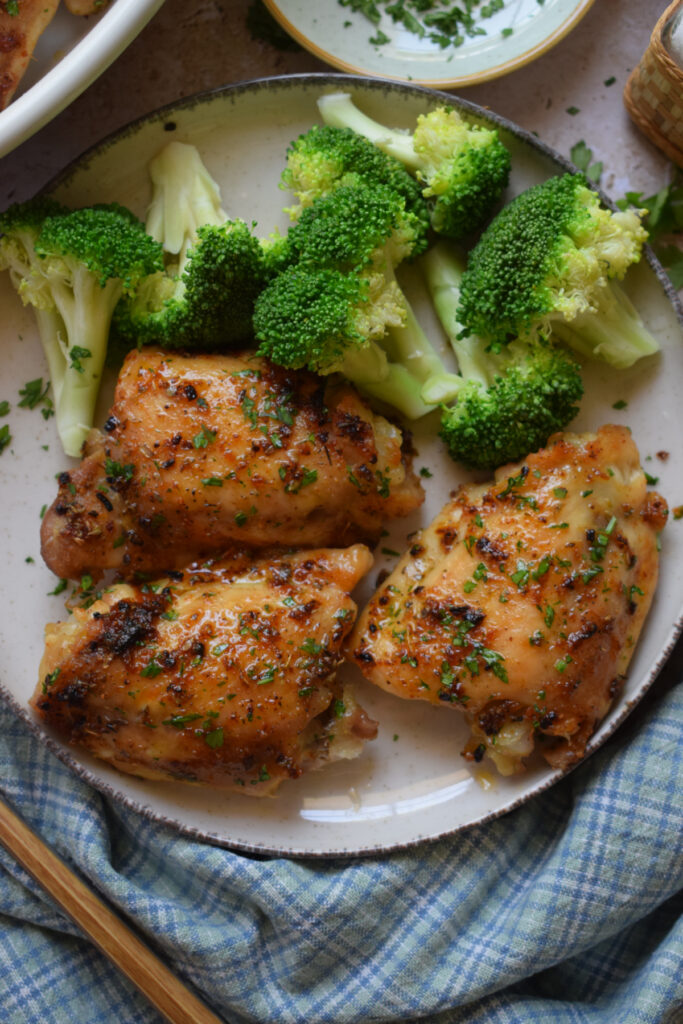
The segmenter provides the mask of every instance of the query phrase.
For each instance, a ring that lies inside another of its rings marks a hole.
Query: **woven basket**
[[[683,9],[683,0],[675,0],[666,9],[655,26],[649,45],[637,67],[632,71],[624,90],[624,101],[631,118],[644,134],[676,164],[683,168],[683,70],[665,48],[664,39],[665,29],[675,14]]]

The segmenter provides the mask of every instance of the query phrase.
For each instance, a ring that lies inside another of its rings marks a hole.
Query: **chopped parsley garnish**
[[[19,407],[33,409],[42,404],[48,401],[47,395],[50,385],[49,381],[43,382],[43,378],[39,377],[26,383],[18,392],[21,399],[18,403]],[[50,409],[52,404],[50,401]]]
[[[0,429],[0,454],[4,451],[6,447],[10,444],[12,440],[12,436],[8,424],[4,424]]]
[[[585,141],[581,140],[570,149],[570,157],[579,170],[584,172],[587,178],[596,184],[598,184],[602,175],[603,167],[603,163],[598,161],[593,162],[593,151],[586,145]]]
[[[210,444],[214,442],[216,437],[216,432],[210,430],[210,429],[203,425],[199,433],[196,434],[192,440],[193,447],[196,449],[205,448]]]
[[[323,645],[319,644],[313,637],[307,637],[301,645],[300,650],[309,654],[316,655],[323,651]]]
[[[10,404],[8,400],[4,400],[0,402],[0,417],[3,417],[9,414],[10,410]]]
[[[46,694],[48,690],[55,682],[61,672],[61,668],[57,667],[54,671],[46,675],[43,681],[42,686],[42,693]]]
[[[223,746],[224,740],[224,735],[222,726],[204,734],[204,743],[212,749],[217,749]]]
[[[105,476],[111,481],[119,480],[125,482],[131,480],[135,470],[135,464],[122,464],[108,457],[105,460]]]
[[[71,361],[70,363],[70,367],[80,374],[85,373],[85,368],[81,362],[93,357],[90,349],[75,345],[68,352]]]
[[[613,403],[612,408],[616,410],[622,410],[628,407],[628,402],[622,399],[621,399]]]
[[[167,719],[162,722],[163,725],[169,725],[175,728],[180,729],[186,725],[203,717],[200,713],[189,713],[187,714],[179,714]]]
[[[160,674],[162,672],[162,668],[153,657],[148,664],[140,671],[140,675],[144,677],[153,678]]]
[[[60,594],[67,589],[68,584],[66,579],[60,579],[52,591],[48,592],[48,596],[56,596]]]

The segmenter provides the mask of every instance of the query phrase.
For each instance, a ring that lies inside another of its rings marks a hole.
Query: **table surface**
[[[26,198],[48,182],[54,173],[96,141],[135,118],[179,98],[228,83],[265,76],[329,70],[328,66],[307,52],[283,51],[251,35],[245,19],[252,0],[168,0],[128,49],[83,95],[37,134],[0,161],[0,210],[12,201]],[[596,0],[580,23],[556,46],[529,65],[493,81],[458,90],[462,97],[489,108],[539,135],[542,140],[566,155],[577,141],[584,139],[604,165],[602,188],[616,199],[629,190],[652,192],[668,180],[669,162],[632,124],[623,106],[622,92],[629,73],[645,51],[654,24],[667,5],[667,0]],[[603,84],[613,76],[616,80],[610,87]],[[570,107],[580,109],[574,116],[567,112]],[[336,0],[310,0],[319,3]]]
[[[28,141],[0,160],[0,209],[37,191],[61,168],[102,137],[155,108],[191,94],[231,83],[266,76],[331,70],[328,66],[303,50],[282,50],[251,34],[245,22],[252,0],[168,0],[125,52],[74,103]],[[622,94],[627,78],[647,47],[653,26],[668,4],[668,0],[596,0],[579,24],[556,46],[529,65],[493,81],[458,90],[458,94],[514,121],[566,156],[577,141],[584,140],[604,166],[601,187],[616,200],[628,190],[654,192],[669,180],[671,168],[667,159],[633,125],[623,105]],[[654,691],[660,692],[676,680],[683,658],[682,640]],[[604,85],[613,76],[616,80],[611,86]]]

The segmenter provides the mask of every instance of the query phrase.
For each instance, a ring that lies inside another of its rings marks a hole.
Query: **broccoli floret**
[[[46,279],[42,273],[42,262],[35,252],[35,243],[45,218],[68,212],[67,207],[48,197],[37,197],[26,202],[14,204],[0,215],[0,270],[7,269],[13,285],[24,303],[32,305],[47,362],[50,381],[57,382],[63,371],[64,358],[58,338],[65,338],[65,327],[56,308]]]
[[[431,410],[420,398],[421,384],[404,366],[391,363],[377,340],[383,337],[388,324],[395,323],[400,315],[393,292],[377,282],[377,276],[371,277],[330,268],[315,268],[295,265],[274,279],[257,298],[254,315],[254,331],[259,343],[258,353],[283,366],[296,369],[305,368],[320,374],[341,373],[371,396],[391,404],[410,418],[416,418]]]
[[[293,259],[298,262],[321,267],[334,266],[344,270],[365,270],[370,264],[381,272],[390,271],[421,247],[422,226],[416,217],[405,209],[404,199],[387,185],[360,182],[340,186],[329,194],[319,198],[303,211],[298,221],[290,230],[287,236]]]
[[[136,296],[119,304],[115,313],[114,327],[116,334],[139,344],[158,344],[165,348],[190,348],[219,349],[242,344],[252,337],[252,318],[255,299],[272,275],[262,246],[245,222],[237,220],[218,225],[204,225],[198,228],[196,242],[188,249],[181,276],[172,277],[167,274],[155,275],[144,282]]]
[[[495,351],[481,338],[463,336],[456,316],[464,261],[442,243],[431,250],[422,260],[426,281],[438,316],[452,344],[460,369],[460,383],[453,388],[452,377],[445,381],[435,378],[422,389],[426,401],[448,403],[456,400],[454,405],[443,404],[440,434],[454,459],[472,468],[493,469],[505,463],[519,459],[543,446],[552,434],[563,429],[576,414],[583,390],[579,367],[575,361],[547,342],[537,339],[528,341],[514,340]]]
[[[340,186],[328,195],[316,199],[288,234],[290,247],[299,272],[333,270],[343,278],[309,277],[308,286],[317,280],[320,294],[324,296],[323,281],[331,290],[330,302],[350,303],[352,321],[358,318],[358,303],[362,302],[363,324],[373,323],[369,336],[385,350],[394,376],[402,366],[401,376],[411,378],[410,395],[415,396],[421,385],[434,375],[447,377],[444,365],[420,326],[393,273],[396,264],[411,254],[419,236],[419,228],[413,215],[406,212],[403,198],[387,186],[360,182]],[[416,404],[413,396],[407,406],[403,384],[394,401],[388,400],[407,415],[423,414],[428,411],[424,403]],[[346,281],[341,300],[338,280]],[[295,276],[290,276],[282,287],[288,289]],[[360,383],[350,370],[343,369],[347,376]],[[323,365],[330,363],[326,341],[326,354]],[[368,333],[365,325],[360,333],[365,337]],[[260,322],[262,330],[267,332],[267,326]]]
[[[382,151],[401,162],[423,185],[422,194],[429,202],[431,224],[435,231],[454,239],[461,239],[482,227],[508,183],[510,164],[509,152],[499,139],[497,130],[469,123],[454,108],[442,106],[419,118],[413,135],[385,127],[361,112],[346,92],[322,96],[317,103],[325,124],[336,127],[351,129],[369,140]]]
[[[146,224],[147,232],[162,244],[167,256],[166,269],[144,280],[135,297],[118,305],[114,318],[114,334],[118,343],[158,344],[166,348],[226,348],[245,343],[252,338],[251,320],[255,298],[272,276],[288,265],[289,252],[286,238],[274,235],[263,241],[258,240],[243,220],[229,220],[222,207],[219,189],[194,146],[173,142],[166,146],[149,164],[153,193]]]
[[[597,358],[618,368],[629,367],[641,357],[657,352],[659,347],[614,279],[621,279],[630,265],[638,261],[647,234],[636,211],[613,212],[601,207],[598,195],[588,187],[584,176],[570,173],[534,186],[517,197],[496,216],[472,251],[463,280],[458,317],[465,331],[481,336],[497,345],[512,337],[548,337],[551,331],[579,353]]]
[[[122,294],[133,294],[140,280],[162,266],[162,248],[145,233],[144,227],[128,209],[112,204],[70,211],[38,200],[10,208],[0,220],[6,264],[11,268],[22,299],[36,308],[40,333],[48,362],[55,407],[57,429],[66,455],[77,457],[93,422],[95,406],[105,360],[112,313]],[[29,270],[21,274],[16,259],[18,250],[24,252]]]
[[[419,185],[398,161],[382,152],[361,135],[349,129],[315,125],[291,144],[287,153],[287,161],[279,187],[293,191],[300,202],[288,210],[292,219],[298,219],[303,210],[319,198],[327,195],[341,185],[352,185],[358,183],[386,185],[403,198],[406,211],[415,217],[420,230],[413,254],[417,255],[427,247],[427,233],[429,226],[429,213]]]

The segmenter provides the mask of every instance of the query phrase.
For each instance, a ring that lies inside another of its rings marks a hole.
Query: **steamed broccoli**
[[[598,195],[590,189],[581,174],[567,174],[536,185],[519,195],[496,216],[472,251],[462,282],[458,319],[466,332],[477,334],[496,345],[512,337],[548,337],[551,331],[577,352],[597,358],[619,368],[628,367],[642,357],[658,351],[658,345],[615,280],[623,277],[630,264],[638,262],[647,234],[636,211],[613,212],[601,207]]]
[[[13,205],[0,215],[0,270],[9,269],[11,281],[24,303],[32,305],[47,361],[50,380],[56,383],[63,371],[64,357],[57,338],[65,338],[65,328],[59,312],[56,308],[46,278],[41,274],[42,262],[35,252],[35,243],[46,218],[68,212],[67,207],[48,197],[37,197],[29,201]]]
[[[324,373],[338,369],[378,398],[377,358],[370,374],[366,368],[371,347],[364,342],[377,342],[381,349],[382,398],[412,418],[430,411],[418,398],[421,386],[433,376],[448,377],[443,363],[419,325],[393,273],[396,265],[412,253],[420,238],[420,225],[405,208],[404,199],[388,186],[358,182],[341,186],[313,202],[303,213],[288,235],[296,270],[283,280],[277,278],[257,304],[257,336],[264,342],[272,340],[271,327],[265,322],[264,307],[271,310],[276,321],[283,307],[292,319],[286,331],[288,338],[294,330],[301,330],[301,340],[284,342],[278,325],[278,343],[268,355],[285,365],[305,365]],[[317,304],[315,321],[310,320],[302,295]],[[350,355],[359,344],[364,350],[362,365]],[[315,342],[304,333],[313,321]],[[386,381],[388,373],[397,386],[395,395]],[[300,364],[300,343],[305,347],[306,359]],[[335,325],[339,316],[344,325],[340,336]],[[297,312],[289,312],[291,302]]]
[[[21,277],[19,291],[23,300],[35,306],[39,315],[39,327],[49,366],[55,405],[57,428],[65,453],[77,457],[93,422],[95,406],[106,355],[110,324],[114,308],[123,294],[133,294],[140,280],[162,266],[162,248],[145,233],[143,226],[130,211],[116,204],[104,205],[67,212],[45,206],[41,199],[12,207],[0,219],[4,252],[21,245],[32,270]],[[33,254],[28,253],[32,238]]]
[[[145,280],[134,297],[119,304],[114,317],[114,331],[117,338],[140,344],[155,343],[167,348],[223,348],[246,342],[252,335],[251,320],[255,298],[272,276],[287,264],[288,258],[286,240],[277,235],[262,241],[254,236],[250,227],[243,220],[229,220],[221,205],[220,193],[194,146],[173,142],[166,146],[149,164],[153,195],[146,222],[147,232],[162,244],[167,256],[167,267]]]
[[[341,373],[370,395],[391,404],[410,418],[416,418],[431,410],[420,398],[422,384],[403,365],[391,363],[378,341],[383,337],[388,325],[397,322],[400,315],[393,292],[385,287],[380,277],[363,275],[336,269],[294,265],[274,279],[256,300],[254,316],[254,331],[259,344],[258,352],[280,365],[296,369],[305,368],[320,374]]]
[[[223,348],[241,344],[252,337],[251,321],[255,299],[272,275],[261,244],[244,221],[236,220],[219,225],[204,225],[198,228],[195,243],[189,248],[180,275],[157,274],[144,282],[138,294],[119,304],[115,315],[114,326],[116,334],[139,344],[156,343],[165,348]]]
[[[576,362],[543,340],[514,340],[494,351],[481,337],[463,337],[456,316],[464,262],[442,243],[432,249],[422,260],[426,281],[438,316],[452,344],[460,369],[460,381],[453,387],[451,374],[446,381],[435,378],[423,388],[423,398],[429,402],[456,403],[442,406],[441,435],[454,459],[474,468],[493,469],[504,463],[517,460],[543,446],[554,432],[564,429],[577,412],[583,389],[579,368]]]
[[[460,239],[478,230],[487,219],[508,183],[511,156],[499,139],[497,130],[469,123],[453,108],[441,106],[427,114],[418,116],[415,132],[411,135],[382,125],[362,113],[354,104],[349,94],[337,93],[321,97],[318,102],[320,113],[327,125],[350,129],[365,137],[386,153],[400,161],[423,184],[422,195],[429,200],[431,225],[439,233],[455,239]]]
[[[428,210],[419,185],[398,161],[382,152],[364,137],[349,129],[315,125],[291,144],[287,153],[287,162],[281,178],[281,188],[292,190],[300,202],[288,210],[293,220],[297,219],[305,208],[311,205],[314,200],[327,195],[341,185],[352,185],[358,183],[386,185],[403,198],[406,211],[414,216],[420,228],[413,255],[417,255],[427,247],[427,233],[429,226]]]

